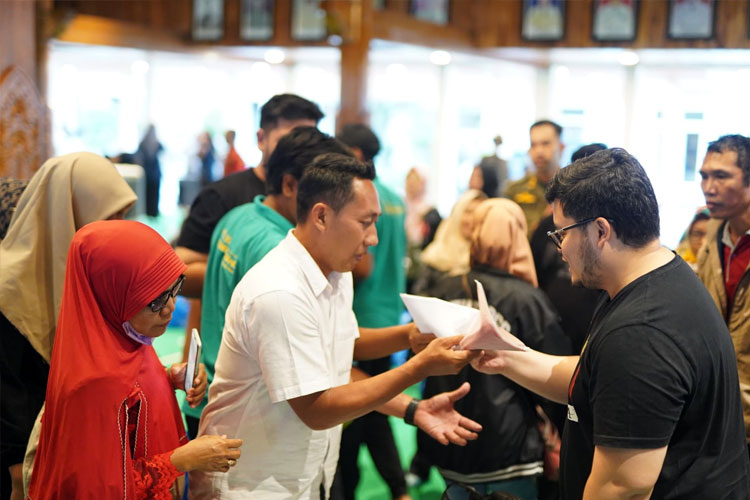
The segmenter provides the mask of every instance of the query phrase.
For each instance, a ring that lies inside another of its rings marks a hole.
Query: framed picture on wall
[[[450,0],[411,0],[410,5],[411,14],[417,19],[439,25],[447,25],[450,17]]]
[[[565,19],[565,0],[523,0],[522,25],[522,38],[529,41],[557,41],[562,39],[564,35]]]
[[[321,6],[321,0],[293,0],[292,7],[292,18],[291,35],[294,40],[322,40],[327,35],[326,22],[326,15],[325,11]]]
[[[669,0],[669,10],[667,34],[668,38],[673,39],[710,39],[714,37],[715,0]]]
[[[638,0],[594,0],[593,4],[593,19],[592,36],[595,41],[631,41],[636,38],[637,30],[637,22]]]
[[[244,40],[268,40],[273,37],[274,9],[274,0],[242,0],[240,16],[240,37]]]
[[[193,0],[192,25],[192,39],[202,41],[208,41],[221,39],[224,35],[224,0]]]

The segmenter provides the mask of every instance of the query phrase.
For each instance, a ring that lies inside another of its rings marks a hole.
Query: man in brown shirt
[[[549,120],[541,120],[534,123],[530,128],[530,143],[529,155],[535,167],[535,172],[530,172],[519,180],[509,184],[505,191],[505,196],[520,205],[526,217],[529,237],[533,233],[541,219],[551,213],[549,206],[545,199],[545,192],[546,186],[551,180],[560,168],[561,157],[564,145],[561,141],[562,127],[556,123]]]

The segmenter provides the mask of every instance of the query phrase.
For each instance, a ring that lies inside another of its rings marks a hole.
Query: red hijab
[[[133,498],[132,460],[168,452],[186,442],[184,427],[171,384],[152,347],[135,342],[125,335],[122,325],[162,293],[183,273],[186,268],[166,241],[157,233],[143,224],[131,221],[101,221],[88,224],[76,233],[69,250],[61,307],[51,361],[41,435],[29,493],[30,499],[59,498]],[[136,421],[136,441],[132,444],[127,428],[127,400],[134,401],[134,394],[141,402]]]

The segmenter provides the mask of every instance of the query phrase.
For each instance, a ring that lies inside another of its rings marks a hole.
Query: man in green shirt
[[[545,198],[546,187],[559,169],[564,145],[561,141],[562,127],[553,121],[547,120],[541,120],[534,123],[530,128],[530,144],[529,155],[535,168],[535,172],[529,172],[520,180],[510,183],[506,189],[505,196],[519,204],[526,217],[529,237],[531,236],[542,218],[551,214],[551,210]]]
[[[373,182],[378,193],[381,207],[381,214],[375,224],[379,241],[377,245],[369,249],[366,257],[352,271],[355,282],[353,308],[360,327],[377,328],[398,324],[404,307],[399,295],[406,290],[406,275],[404,261],[406,253],[405,205],[399,196],[376,177]],[[344,500],[352,499],[359,479],[357,460],[360,444],[366,443],[379,473],[388,485],[393,499],[402,500],[408,498],[405,480],[394,438],[386,414],[372,412],[352,422],[343,432],[337,481],[341,481]],[[361,124],[350,124],[343,127],[337,138],[350,147],[361,161],[372,162],[380,149],[379,140],[368,126]],[[390,356],[358,363],[359,368],[373,376],[390,370]]]
[[[297,184],[305,170],[318,155],[329,152],[353,155],[344,145],[313,127],[297,127],[279,141],[267,164],[266,179],[267,196],[257,195],[252,202],[238,206],[227,213],[218,223],[212,235],[203,290],[201,326],[202,350],[201,361],[205,364],[209,385],[213,379],[216,359],[221,342],[226,310],[235,287],[249,269],[259,261],[283,239],[296,223]],[[207,397],[200,406],[193,408],[184,403],[182,410],[186,415],[192,437],[195,437],[201,413],[207,402]]]

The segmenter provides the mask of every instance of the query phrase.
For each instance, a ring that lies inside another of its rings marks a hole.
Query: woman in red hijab
[[[227,471],[240,455],[241,440],[216,435],[188,442],[174,393],[174,388],[184,388],[184,370],[164,370],[150,344],[153,339],[164,333],[174,310],[174,299],[184,279],[185,266],[164,239],[145,225],[130,221],[103,221],[88,224],[76,233],[69,250],[62,301],[52,356],[41,435],[28,497],[33,500],[78,498],[169,499],[176,479],[188,470]],[[205,376],[202,369],[187,396],[190,403],[197,404],[205,393]]]

